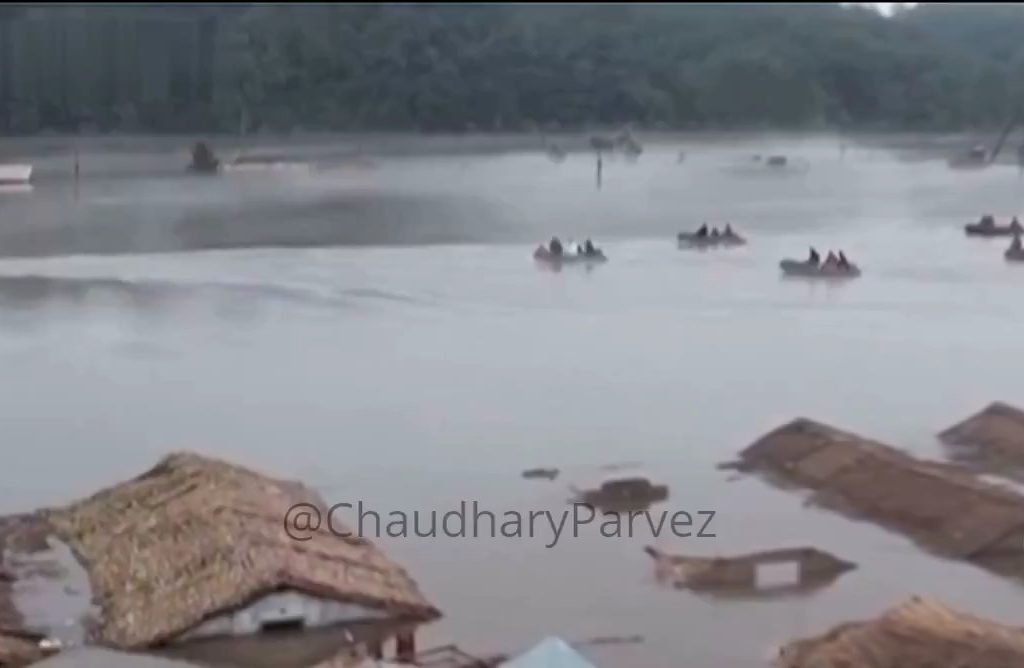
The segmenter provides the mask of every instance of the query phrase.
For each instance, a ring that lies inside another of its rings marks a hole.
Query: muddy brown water
[[[196,449],[316,485],[332,503],[362,503],[379,514],[420,512],[420,527],[464,501],[496,514],[569,510],[570,486],[586,489],[610,474],[601,467],[617,462],[642,462],[613,475],[645,475],[672,488],[669,500],[651,513],[714,511],[713,538],[654,536],[640,525],[634,536],[603,537],[597,521],[558,539],[541,523],[532,538],[382,538],[379,543],[412,572],[446,617],[427,631],[420,645],[455,641],[479,652],[516,652],[553,633],[571,639],[640,634],[645,643],[587,649],[598,665],[655,668],[680,665],[753,668],[780,642],[879,612],[912,593],[931,594],[968,611],[1023,624],[1024,589],[979,569],[927,556],[901,537],[802,505],[802,497],[715,468],[767,430],[802,414],[932,456],[942,454],[933,434],[997,398],[1024,405],[1019,356],[1024,317],[1018,306],[1024,271],[1003,261],[1004,240],[967,240],[961,226],[987,210],[1002,217],[1020,212],[1024,190],[1014,167],[954,173],[941,161],[903,161],[880,147],[839,149],[832,139],[647,143],[638,162],[606,161],[602,191],[595,191],[593,156],[574,152],[559,164],[536,152],[387,154],[358,162],[313,155],[316,170],[203,179],[178,173],[187,152],[85,153],[78,200],[54,157],[33,192],[0,197],[0,381],[0,417],[8,447],[0,477],[0,510],[13,512],[66,500],[146,469],[170,449]],[[722,555],[810,544],[857,563],[859,568],[812,596],[764,602],[716,601],[658,587],[644,544],[676,553]],[[865,275],[842,286],[780,280],[779,259],[806,256],[808,245],[845,251]],[[529,258],[535,244],[556,232],[570,238],[593,237],[611,260],[601,267],[542,271]],[[679,251],[674,235],[705,222],[731,225],[750,241],[743,249]],[[753,153],[795,155],[810,165],[806,173],[764,174],[746,164]],[[524,480],[520,472],[537,466],[561,469],[557,480]]]

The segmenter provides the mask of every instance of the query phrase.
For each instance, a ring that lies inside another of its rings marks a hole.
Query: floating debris
[[[522,477],[526,479],[542,479],[553,480],[557,478],[560,472],[558,468],[534,468],[523,471]]]
[[[782,485],[814,490],[812,502],[856,519],[867,520],[907,536],[924,548],[943,557],[965,560],[1003,575],[1024,578],[1024,496],[1001,486],[986,483],[961,468],[947,464],[919,460],[892,447],[806,419],[798,419],[765,435],[740,454],[745,466]]]
[[[781,648],[775,662],[777,668],[934,668],[940,667],[987,668],[1018,668],[1024,664],[1024,629],[1012,627],[962,613],[935,601],[914,597],[907,602],[884,613],[875,620],[843,624],[818,637],[793,641]]]
[[[831,584],[843,574],[856,568],[855,564],[845,561],[825,552],[809,547],[779,549],[729,557],[702,557],[668,554],[647,546],[644,551],[655,560],[658,580],[678,588],[685,588],[700,592],[713,592],[732,597],[766,597],[809,592]]]
[[[608,464],[601,466],[600,470],[609,472],[622,470],[639,468],[643,465],[641,462],[631,461],[627,461],[625,462],[620,462]]]
[[[599,636],[580,641],[576,641],[571,644],[575,647],[596,646],[618,645],[631,644],[640,644],[645,642],[645,637],[637,634],[636,635],[618,636]]]

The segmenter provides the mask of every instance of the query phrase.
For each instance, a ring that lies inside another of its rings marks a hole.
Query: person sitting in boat
[[[585,242],[583,247],[583,251],[584,255],[591,257],[595,256],[599,253],[593,244],[592,240],[588,238]]]
[[[824,266],[831,267],[838,266],[839,261],[838,258],[832,250],[829,250],[828,254],[825,261]]]
[[[714,227],[711,232],[711,237],[713,238],[717,238],[721,235],[717,227]]]
[[[1022,236],[1020,232],[1017,232],[1014,236],[1010,246],[1010,250],[1014,252],[1019,252],[1024,251],[1024,242],[1022,242]]]
[[[737,236],[731,227],[731,225],[727,223],[723,232],[724,236],[729,237],[733,237],[733,238]]]
[[[1016,232],[1024,231],[1024,229],[1016,216],[1014,216],[1010,224],[1010,229]]]
[[[820,264],[821,260],[819,254],[815,248],[811,247],[809,256],[808,263],[816,266]]]
[[[708,235],[708,227],[706,223],[703,223],[701,227],[696,231],[696,237],[701,238],[706,238]]]
[[[561,241],[557,237],[553,237],[549,243],[549,249],[552,255],[559,256],[563,255],[563,247]]]
[[[845,269],[849,269],[850,265],[843,251],[839,251],[838,256],[837,265],[841,268]]]
[[[983,215],[979,222],[979,226],[986,227],[995,227],[995,218],[991,215]]]

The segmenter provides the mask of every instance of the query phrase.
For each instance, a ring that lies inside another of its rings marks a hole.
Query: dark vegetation
[[[1013,5],[925,5],[887,20],[867,9],[822,5],[278,5],[34,6],[0,5],[0,132],[134,132],[340,130],[409,130],[438,131],[564,129],[628,123],[651,128],[843,127],[847,128],[947,130],[996,126],[1005,120],[1024,83],[1024,7]]]

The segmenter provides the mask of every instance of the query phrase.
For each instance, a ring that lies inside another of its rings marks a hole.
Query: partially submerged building
[[[40,645],[41,638],[36,636],[10,633],[0,630],[0,668],[18,668],[32,664],[44,658],[45,654]]]
[[[739,467],[763,474],[773,482],[814,491],[813,502],[857,519],[869,521],[903,534],[931,552],[945,557],[966,560],[1006,575],[1024,576],[1024,496],[1005,488],[985,482],[956,466],[917,459],[892,447],[806,419],[798,419],[767,434],[741,453]]]
[[[776,663],[777,668],[936,668],[940,667],[989,668],[1018,668],[1024,664],[1024,629],[1004,625],[962,613],[935,601],[914,598],[872,620],[841,625],[818,637],[794,641],[781,648]]]
[[[676,587],[727,598],[765,598],[806,593],[825,587],[857,566],[829,553],[810,547],[776,549],[732,556],[703,557],[699,556],[668,554],[648,546],[645,550],[655,561],[657,578],[661,582]]]
[[[939,438],[947,445],[955,449],[959,459],[982,465],[991,465],[996,470],[1002,471],[1008,466],[1024,470],[1024,411],[1002,402],[994,402],[979,412],[940,433]]]
[[[189,453],[168,456],[149,472],[65,507],[48,509],[0,522],[3,567],[22,585],[0,596],[0,612],[9,627],[58,641],[66,648],[87,644],[134,652],[152,651],[205,664],[284,668],[317,665],[337,656],[381,656],[388,641],[395,638],[400,656],[414,655],[416,626],[441,616],[405,571],[364,538],[341,538],[346,529],[334,518],[332,534],[325,523],[305,540],[290,539],[283,525],[290,507],[305,503],[327,512],[322,498],[301,484],[273,479],[228,463]]]

